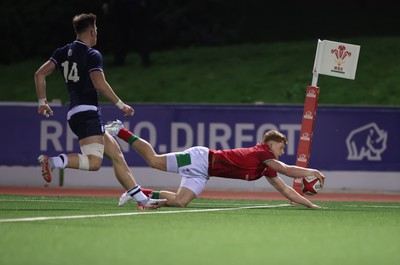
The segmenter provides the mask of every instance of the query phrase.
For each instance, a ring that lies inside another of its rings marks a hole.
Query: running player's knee
[[[125,159],[121,151],[122,150],[117,150],[114,152],[109,152],[107,153],[107,157],[110,159],[113,164],[120,164],[124,162],[125,160]]]
[[[83,170],[92,171],[96,171],[100,169],[101,168],[102,160],[101,158],[93,156],[88,156],[80,154],[78,154],[79,160],[79,169]]]
[[[78,154],[79,162],[79,169],[84,170],[89,170],[90,166],[89,159],[86,155]]]
[[[107,142],[106,144],[106,148],[104,150],[104,154],[113,162],[117,162],[124,160],[124,156],[123,155],[120,147],[114,138],[107,138],[107,137],[105,138]]]
[[[102,159],[100,159],[97,157],[92,157],[92,159],[89,158],[89,165],[90,163],[89,171],[98,171],[101,167],[102,163]]]
[[[96,143],[86,145],[82,146],[81,147],[82,154],[79,154],[79,169],[92,171],[96,171],[100,169],[102,163],[104,151],[104,145]]]

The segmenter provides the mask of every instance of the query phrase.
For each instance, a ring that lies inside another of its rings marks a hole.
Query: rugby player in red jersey
[[[156,153],[150,144],[146,141],[140,138],[125,128],[121,122],[117,120],[110,124],[105,126],[107,131],[112,135],[120,138],[127,142],[145,159],[150,167],[164,171],[178,173],[182,178],[180,186],[177,192],[146,190],[154,198],[162,198],[167,199],[167,206],[184,207],[203,192],[206,184],[210,177],[218,177],[251,181],[264,177],[278,191],[289,200],[297,204],[303,205],[309,208],[322,208],[296,192],[293,188],[289,186],[279,177],[277,173],[285,175],[292,178],[297,178],[314,175],[318,178],[323,186],[325,177],[321,172],[315,169],[305,168],[286,164],[278,160],[280,156],[284,154],[284,149],[287,143],[286,137],[280,132],[272,130],[265,133],[261,142],[254,146],[247,148],[240,148],[224,150],[215,150],[200,146],[193,147],[181,152],[168,153],[160,155]],[[131,198],[124,193],[119,200],[121,206]]]

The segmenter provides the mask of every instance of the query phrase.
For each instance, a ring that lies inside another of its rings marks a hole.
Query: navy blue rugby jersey
[[[93,71],[103,71],[103,58],[99,51],[88,46],[83,42],[79,40],[75,40],[74,42],[67,45],[56,50],[50,59],[55,63],[57,67],[61,72],[66,83],[70,100],[70,109],[79,105],[91,105],[98,106],[98,101],[99,93],[94,87],[89,74]]]

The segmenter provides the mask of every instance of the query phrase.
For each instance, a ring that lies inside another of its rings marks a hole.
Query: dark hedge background
[[[149,44],[152,50],[162,50],[205,45],[209,46],[276,41],[290,41],[319,38],[324,39],[339,40],[343,38],[366,36],[400,36],[400,26],[399,3],[391,3],[385,0],[377,1],[305,1],[282,0],[272,3],[266,0],[203,0],[199,1],[171,0],[146,0],[149,7],[148,26]],[[107,54],[110,50],[111,34],[107,34],[112,29],[103,13],[101,0],[41,0],[37,1],[3,0],[0,4],[0,30],[2,38],[1,44],[0,63],[6,64],[40,56],[47,59],[55,48],[73,40],[74,34],[71,22],[73,15],[84,12],[92,12],[98,15],[99,39],[97,48]]]

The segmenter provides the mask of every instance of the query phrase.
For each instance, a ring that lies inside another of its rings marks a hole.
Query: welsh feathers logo
[[[336,64],[331,71],[333,72],[340,73],[344,73],[342,65],[343,63],[344,65],[346,57],[350,57],[351,55],[352,54],[348,51],[346,51],[346,46],[344,45],[339,45],[337,49],[332,49],[330,53],[335,55],[335,60]]]
[[[359,56],[360,46],[356,45],[337,42],[330,41],[326,40],[318,40],[317,52],[315,59],[314,66],[316,73],[321,74],[343,78],[352,79],[354,80]]]

